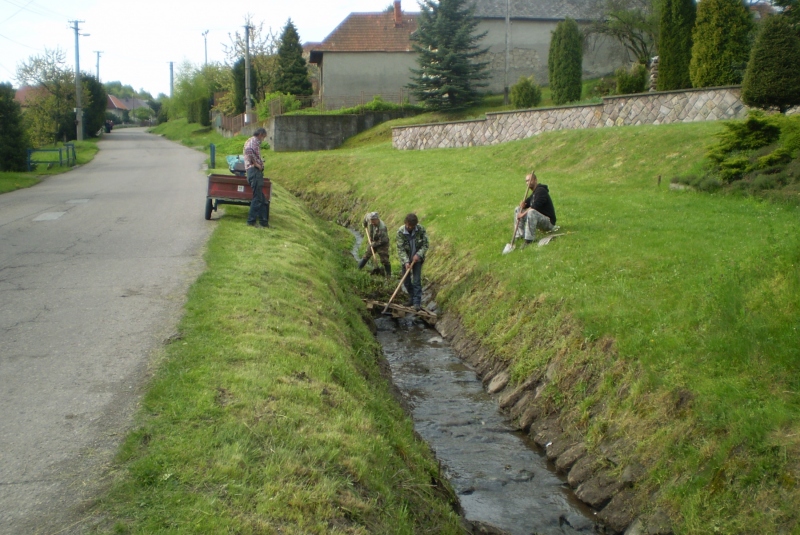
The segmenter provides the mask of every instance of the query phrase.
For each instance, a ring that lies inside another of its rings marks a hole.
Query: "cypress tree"
[[[765,109],[776,107],[783,113],[790,107],[800,104],[800,39],[787,18],[780,16],[771,16],[765,20],[753,46],[742,86],[742,100],[748,105]]]
[[[84,87],[84,93],[88,93],[89,97],[89,103],[84,106],[84,115],[85,131],[88,137],[97,137],[97,133],[102,129],[105,122],[105,117],[107,105],[107,93],[105,87],[92,75],[85,73],[81,75],[81,80]]]
[[[692,55],[689,70],[693,87],[709,87],[738,84],[742,81],[750,50],[750,35],[754,27],[750,12],[741,0],[704,0],[698,4],[696,23],[692,34],[693,40]]]
[[[234,63],[231,71],[233,78],[233,87],[234,99],[233,104],[235,113],[240,114],[244,113],[246,108],[245,101],[245,87],[246,83],[245,76],[245,59],[241,58]],[[253,88],[255,84],[256,74],[252,62],[250,68],[251,94],[253,93]]]
[[[548,66],[549,80],[553,102],[558,105],[580,100],[582,89],[582,64],[583,38],[576,22],[572,19],[567,18],[563,21],[559,22],[552,35],[548,57]]]
[[[489,76],[486,70],[487,62],[477,61],[488,49],[479,47],[478,43],[487,33],[475,34],[479,21],[474,15],[474,7],[467,7],[465,0],[421,0],[417,31],[412,36],[412,46],[417,55],[416,61],[420,69],[411,69],[412,81],[407,86],[419,101],[429,108],[439,110],[456,110],[470,106],[479,100],[478,89],[487,85],[485,81]]]
[[[312,87],[309,77],[305,58],[302,57],[303,52],[298,32],[290,18],[283,29],[278,50],[278,61],[273,90],[293,95],[311,95]]]
[[[0,171],[24,171],[26,167],[26,150],[28,146],[27,134],[24,128],[21,108],[18,102],[14,101],[15,91],[9,83],[0,83]]]
[[[695,0],[664,0],[661,13],[660,26],[659,59],[657,86],[657,90],[673,90],[693,87],[689,70],[692,52],[692,31],[696,16]]]

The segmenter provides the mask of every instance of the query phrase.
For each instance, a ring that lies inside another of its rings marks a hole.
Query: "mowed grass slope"
[[[116,482],[100,508],[107,521],[97,530],[118,533],[281,533],[285,534],[460,533],[458,516],[453,509],[451,493],[439,479],[437,465],[426,445],[415,437],[412,424],[391,396],[389,384],[380,372],[380,350],[361,314],[363,305],[353,291],[354,286],[368,283],[368,275],[353,271],[352,234],[312,217],[293,196],[277,185],[274,191],[270,230],[246,227],[244,207],[227,207],[221,220],[202,224],[217,225],[206,254],[207,269],[191,289],[179,333],[166,348],[157,365],[135,427],[119,453]]]
[[[750,199],[669,190],[670,177],[700,171],[705,149],[722,127],[718,122],[557,132],[494,147],[398,152],[383,137],[364,134],[342,149],[328,152],[267,154],[267,175],[299,194],[327,218],[357,221],[368,210],[379,210],[393,234],[407,212],[416,212],[429,232],[432,247],[424,273],[439,287],[438,301],[448,310],[458,312],[469,330],[508,362],[517,381],[559,359],[567,365],[556,373],[556,388],[547,390],[552,406],[566,412],[592,448],[624,438],[623,462],[643,461],[648,474],[637,488],[650,507],[666,506],[681,533],[799,533],[800,494],[800,209]],[[524,174],[533,168],[550,189],[564,235],[543,248],[532,246],[503,257],[501,251],[513,232],[512,209],[523,198]]]

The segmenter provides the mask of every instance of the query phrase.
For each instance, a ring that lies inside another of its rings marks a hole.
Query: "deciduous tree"
[[[474,7],[468,6],[465,0],[421,0],[417,31],[411,37],[419,69],[411,69],[412,80],[408,87],[419,101],[429,108],[439,110],[454,110],[468,107],[479,100],[478,90],[486,85],[488,63],[479,60],[489,50],[478,45],[486,33],[475,34],[479,21],[474,15]]]
[[[659,22],[658,5],[656,0],[607,0],[600,20],[593,22],[587,29],[588,35],[599,35],[611,37],[620,43],[632,56],[639,63],[648,66],[656,51]]]
[[[75,124],[75,92],[74,73],[66,66],[64,50],[58,49],[46,49],[42,55],[34,56],[18,67],[17,78],[21,83],[41,88],[32,99],[24,116],[27,127],[32,143],[37,146],[61,140],[67,141],[75,139],[77,135]],[[91,97],[85,90],[82,94],[82,104],[88,107],[91,103]]]

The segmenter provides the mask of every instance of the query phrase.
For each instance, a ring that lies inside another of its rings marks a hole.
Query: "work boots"
[[[384,263],[384,268],[386,277],[389,278],[391,277],[391,264],[387,263],[385,265]]]
[[[367,258],[363,258],[359,261],[358,265],[358,269],[361,270],[366,264],[368,260]]]

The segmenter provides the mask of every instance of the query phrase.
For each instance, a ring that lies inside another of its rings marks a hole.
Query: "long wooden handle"
[[[408,275],[411,271],[416,260],[413,260],[409,266],[405,273],[401,279],[398,285],[387,304],[382,313],[386,313],[391,303],[400,289],[403,283]]]
[[[366,234],[370,250],[371,250],[374,263],[377,265],[378,264],[377,255],[372,244],[372,242],[369,233],[369,229],[367,226],[366,230]]]
[[[515,226],[511,242],[512,248],[513,246],[516,238],[517,232],[519,225],[520,219],[521,218],[517,217]],[[522,201],[524,201],[527,196],[528,191],[529,187],[526,183],[526,188]]]

